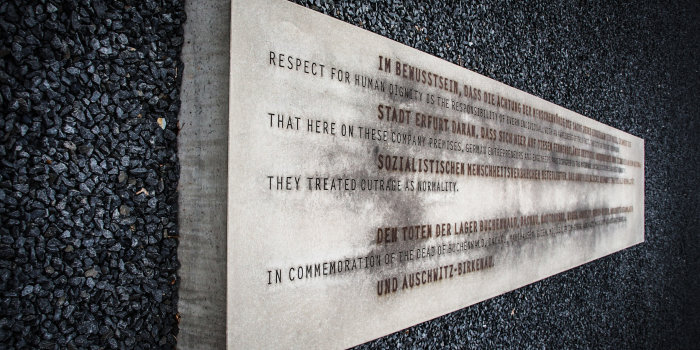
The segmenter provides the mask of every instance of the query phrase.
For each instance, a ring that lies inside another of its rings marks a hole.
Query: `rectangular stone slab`
[[[227,231],[227,343],[229,348],[342,348],[355,345],[471,305],[642,242],[644,238],[644,141],[529,94],[391,40],[285,1],[232,2]]]

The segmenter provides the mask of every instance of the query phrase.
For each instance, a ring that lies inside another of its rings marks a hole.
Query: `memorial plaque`
[[[642,242],[644,238],[644,163],[643,140],[473,72],[375,34],[285,1],[232,1],[232,11],[228,186],[227,343],[229,348],[340,348],[355,345],[468,306]]]

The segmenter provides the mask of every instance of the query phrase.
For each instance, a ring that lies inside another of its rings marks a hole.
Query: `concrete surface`
[[[179,223],[180,241],[178,251],[180,265],[179,312],[181,317],[178,344],[178,349],[224,349],[226,320],[225,308],[226,272],[226,186],[227,170],[226,165],[228,94],[230,3],[225,0],[203,2],[191,1],[186,2],[187,19],[184,29],[184,44],[181,57],[184,64],[183,80],[181,88],[180,132],[178,138],[178,155],[180,162],[179,203]]]

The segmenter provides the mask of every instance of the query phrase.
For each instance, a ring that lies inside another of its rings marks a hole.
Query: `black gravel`
[[[170,237],[176,234],[178,164],[176,156],[177,118],[182,65],[179,59],[185,17],[183,3],[177,0],[112,1],[108,0],[39,1],[2,0],[0,6],[0,348],[55,349],[126,349],[174,347],[177,333],[177,239]]]
[[[666,4],[634,2],[610,2],[490,1],[486,3],[459,1],[372,1],[342,4],[319,1],[295,1],[306,6],[470,69],[645,139],[646,167],[645,198],[645,243],[495,298],[371,342],[359,348],[528,348],[697,349],[700,345],[700,179],[700,117],[700,4],[696,1],[677,1]]]
[[[179,54],[182,43],[183,3],[176,0],[113,1],[101,0],[26,1],[0,0],[0,348],[90,348],[173,348],[177,337],[176,217],[178,165],[176,155],[177,119],[181,65]],[[603,4],[531,2],[467,3],[462,2],[384,1],[340,4],[298,0],[309,7],[445,59],[646,139],[646,243],[506,294],[366,344],[365,348],[697,348],[700,325],[700,195],[698,189],[700,113],[699,86],[700,5],[696,2]]]

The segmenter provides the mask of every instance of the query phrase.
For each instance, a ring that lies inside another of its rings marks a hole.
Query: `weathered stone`
[[[287,3],[232,2],[231,79],[230,91],[228,193],[228,347],[348,347],[468,306],[644,241],[644,157],[642,140],[511,87],[384,38]],[[146,170],[131,168],[131,174],[141,176]]]

